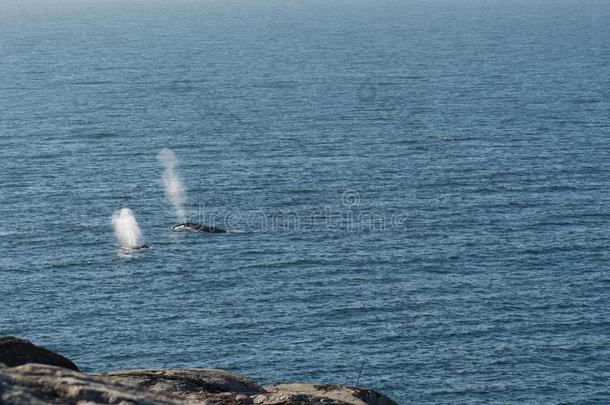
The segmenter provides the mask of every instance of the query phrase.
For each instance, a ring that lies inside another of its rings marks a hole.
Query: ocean
[[[286,1],[28,1],[0,0],[0,335],[22,336],[67,356],[87,372],[132,368],[214,367],[243,372],[263,384],[298,381],[355,385],[364,361],[359,384],[385,393],[400,403],[602,403],[610,402],[610,213],[610,2],[590,0]],[[228,229],[227,234],[203,234],[171,231],[181,219],[164,193],[163,166],[158,154],[166,147],[175,153],[177,174],[184,184],[184,217]],[[130,207],[149,250],[121,252],[110,221],[114,212]]]

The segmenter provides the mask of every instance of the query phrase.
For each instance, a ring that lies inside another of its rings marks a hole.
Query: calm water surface
[[[177,2],[106,3],[58,1],[39,3],[0,0],[0,334],[24,336],[65,354],[87,371],[145,367],[221,367],[246,373],[260,382],[301,381],[355,384],[361,362],[366,361],[360,384],[383,391],[401,403],[553,402],[607,403],[610,399],[609,203],[610,169],[610,4],[606,1],[405,1]],[[229,228],[227,235],[174,234],[169,229],[176,221],[163,193],[158,152],[166,146],[175,150],[187,189],[189,214]],[[150,251],[129,255],[118,255],[109,217],[123,205],[134,209]]]

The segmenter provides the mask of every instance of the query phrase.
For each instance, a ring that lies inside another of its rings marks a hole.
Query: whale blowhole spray
[[[178,175],[176,170],[177,160],[174,152],[168,148],[164,148],[158,155],[158,159],[164,164],[164,170],[162,178],[166,197],[173,206],[176,218],[178,222],[184,222],[186,219],[186,212],[184,207],[185,203],[185,188],[182,180]]]
[[[146,245],[142,245],[141,241],[142,237],[142,233],[133,213],[132,209],[126,208],[122,208],[114,213],[112,217],[112,225],[118,242],[120,247],[125,250],[148,248]]]

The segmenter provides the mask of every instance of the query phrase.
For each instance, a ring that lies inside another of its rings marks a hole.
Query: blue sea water
[[[288,1],[214,1],[44,2],[0,0],[0,334],[23,336],[68,356],[87,372],[148,367],[218,367],[244,372],[261,383],[297,381],[354,384],[364,360],[360,385],[380,390],[401,403],[608,403],[610,399],[610,195],[610,2],[590,0]],[[191,217],[228,228],[228,235],[171,233],[176,218],[164,196],[158,152],[171,147],[179,160],[177,168],[187,187],[187,208]],[[113,212],[127,205],[134,211],[150,251],[120,255],[110,222]]]

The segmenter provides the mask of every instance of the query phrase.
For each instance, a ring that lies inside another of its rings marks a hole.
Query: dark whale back
[[[226,230],[217,227],[206,225],[189,222],[185,222],[174,226],[173,229],[175,230],[179,230],[183,229],[187,230],[200,232],[205,233],[226,233]]]

